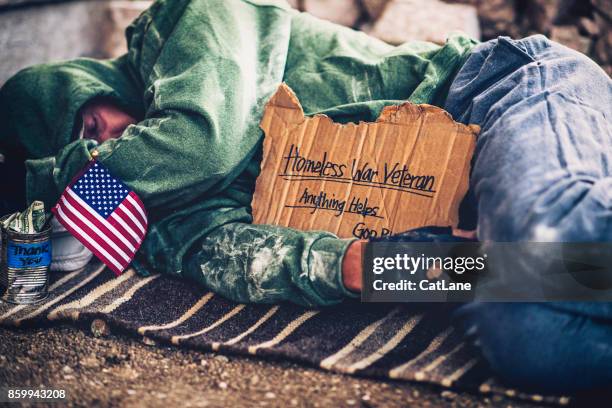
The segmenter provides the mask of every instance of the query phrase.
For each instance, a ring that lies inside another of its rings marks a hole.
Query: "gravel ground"
[[[340,375],[285,362],[269,362],[247,357],[227,356],[142,343],[133,338],[112,334],[101,337],[95,337],[87,327],[82,329],[66,326],[58,326],[45,329],[0,329],[0,384],[16,387],[53,387],[67,390],[67,406],[126,406],[167,407],[184,406],[207,407],[261,406],[276,407],[304,406],[321,407],[406,407],[448,406],[457,407],[534,407],[536,406],[495,396],[485,396],[454,392],[427,385],[375,380]]]

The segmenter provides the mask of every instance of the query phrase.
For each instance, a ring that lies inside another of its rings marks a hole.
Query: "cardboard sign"
[[[479,127],[473,125],[467,126],[456,122],[442,109],[429,105],[404,104],[385,108],[375,123],[337,124],[324,114],[306,118],[297,97],[287,85],[282,84],[268,103],[260,126],[265,132],[263,161],[252,204],[255,223],[280,225],[303,230],[326,230],[344,238],[348,237],[367,238],[392,234],[423,226],[457,226],[459,202],[467,192],[470,164]]]

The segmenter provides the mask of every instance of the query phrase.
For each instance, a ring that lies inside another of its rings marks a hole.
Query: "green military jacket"
[[[366,35],[292,10],[282,2],[237,0],[158,0],[127,29],[128,54],[118,59],[105,61],[86,59],[40,65],[21,71],[0,89],[0,152],[27,158],[27,200],[43,200],[49,209],[78,170],[90,160],[95,141],[78,139],[79,109],[93,97],[105,96],[144,120],[127,128],[121,137],[98,145],[99,160],[138,194],[148,210],[150,227],[135,264],[141,272],[158,271],[191,279],[237,301],[268,302],[291,301],[307,305],[330,305],[350,294],[342,285],[341,261],[350,240],[342,240],[329,233],[318,231],[303,232],[281,227],[252,225],[250,202],[260,165],[262,133],[258,126],[266,102],[283,80],[296,92],[307,114],[325,113],[337,121],[374,120],[383,106],[407,101],[442,105],[451,80],[476,42],[460,35],[452,37],[443,46],[418,41],[394,47]]]

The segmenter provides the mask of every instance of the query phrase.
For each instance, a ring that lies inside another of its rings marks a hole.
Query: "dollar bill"
[[[3,222],[4,228],[9,229],[15,232],[24,233],[36,233],[41,231],[46,223],[46,219],[44,203],[40,201],[34,201],[26,210],[20,213],[18,212],[11,215],[5,220]]]

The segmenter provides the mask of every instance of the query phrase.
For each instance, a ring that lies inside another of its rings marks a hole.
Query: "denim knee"
[[[480,239],[500,241],[607,241],[612,239],[611,229],[612,197],[609,192],[612,184],[612,129],[609,120],[612,115],[612,81],[596,64],[585,56],[539,35],[519,40],[501,38],[476,47],[454,80],[445,106],[456,120],[481,125],[473,162],[470,187],[478,213],[478,233]]]
[[[581,314],[575,314],[543,304],[529,303],[474,303],[462,307],[457,315],[470,339],[478,345],[484,358],[501,379],[510,385],[537,392],[572,393],[585,389],[612,384],[612,350],[608,344],[612,339],[612,325],[600,324]]]
[[[538,343],[533,336],[528,336],[525,329],[530,315],[520,312],[523,308],[519,305],[507,304],[483,304],[475,303],[463,307],[458,314],[467,335],[479,348],[483,356],[495,372],[506,382],[512,385],[529,385],[530,380],[538,380],[540,369],[535,369],[543,363],[537,354]]]

